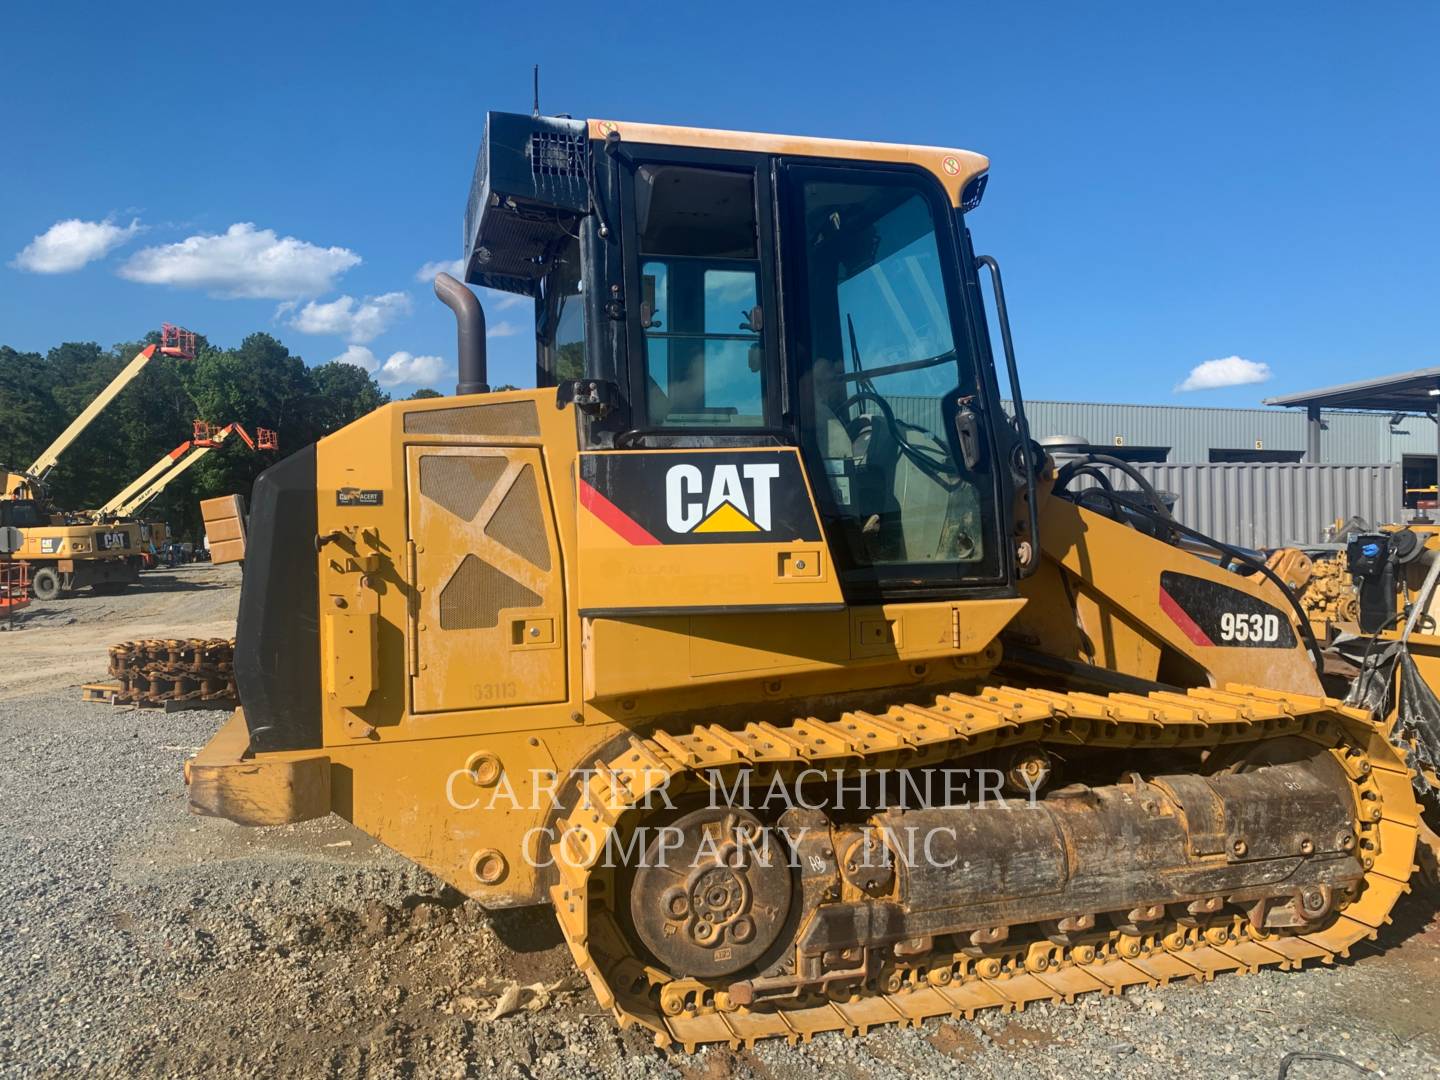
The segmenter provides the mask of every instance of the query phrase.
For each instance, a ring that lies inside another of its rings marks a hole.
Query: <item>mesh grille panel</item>
[[[521,401],[410,412],[404,417],[404,429],[407,433],[441,435],[500,436],[539,437],[537,412],[533,401]]]
[[[490,537],[521,556],[542,570],[550,570],[550,556],[533,468],[526,464],[496,510],[485,530]]]
[[[442,630],[458,630],[492,628],[498,625],[500,610],[540,606],[542,598],[525,586],[474,555],[468,554],[441,592],[439,600],[440,625]]]
[[[586,140],[568,133],[552,131],[537,131],[531,136],[529,153],[532,175],[539,176],[583,177]]]
[[[450,456],[428,455],[420,458],[420,489],[422,494],[466,522],[472,520],[509,463],[501,457]]]

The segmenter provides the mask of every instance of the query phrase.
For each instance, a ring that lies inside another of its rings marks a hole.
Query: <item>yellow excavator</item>
[[[12,558],[25,565],[30,590],[37,599],[50,600],[83,588],[105,592],[135,582],[143,565],[145,538],[140,522],[108,519],[84,512],[66,512],[52,505],[45,483],[62,455],[104,410],[158,355],[193,360],[196,340],[193,332],[165,323],[159,343],[146,346],[86,406],[28,468],[17,472],[4,470],[5,482],[0,495],[0,525],[20,529],[24,541]]]
[[[531,298],[537,339],[536,389],[489,392],[483,311],[466,285],[440,274],[434,287],[459,324],[457,396],[391,403],[265,471],[251,494],[234,665],[242,707],[186,768],[192,810],[258,826],[339,814],[488,908],[548,904],[601,1005],[668,1045],[802,1038],[1216,975],[1333,960],[1381,929],[1412,876],[1419,812],[1405,753],[1385,718],[1323,696],[1309,622],[1272,569],[1175,521],[1152,488],[1123,493],[1096,477],[1126,465],[1094,455],[1056,467],[1029,435],[998,267],[970,238],[989,162],[966,150],[490,113],[465,218],[464,281]]]

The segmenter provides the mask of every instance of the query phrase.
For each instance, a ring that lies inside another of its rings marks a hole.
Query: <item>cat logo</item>
[[[626,450],[582,454],[577,478],[579,501],[589,516],[622,541],[635,546],[820,541],[821,534],[797,451],[767,447],[703,452]]]
[[[667,526],[673,533],[743,533],[768,532],[771,527],[771,486],[780,473],[780,464],[772,462],[742,464],[718,464],[711,470],[708,482],[700,467],[690,463],[676,464],[668,469],[665,481]]]

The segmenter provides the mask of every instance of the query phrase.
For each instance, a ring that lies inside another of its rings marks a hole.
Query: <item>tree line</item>
[[[220,348],[199,337],[194,360],[157,355],[62,456],[47,484],[53,503],[63,511],[97,508],[167,452],[191,436],[194,419],[202,419],[217,427],[239,422],[252,434],[260,427],[276,430],[280,443],[278,452],[252,453],[237,436],[213,450],[168,487],[142,515],[148,521],[167,521],[176,537],[199,542],[202,533],[198,501],[218,495],[249,492],[256,476],[269,466],[391,400],[369,373],[351,364],[331,362],[312,368],[274,337],[262,332],[251,334],[236,348]],[[142,347],[159,342],[159,334],[104,350],[96,343],[64,343],[43,354],[0,346],[0,465],[24,470]],[[428,388],[414,396],[435,396]]]

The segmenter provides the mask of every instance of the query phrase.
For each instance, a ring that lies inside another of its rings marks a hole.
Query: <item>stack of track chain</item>
[[[150,706],[172,701],[233,701],[237,698],[233,668],[234,640],[218,639],[147,639],[116,644],[109,648],[109,675],[119,683],[113,698],[114,703]]]
[[[568,946],[603,1007],[611,1009],[622,1027],[637,1024],[653,1032],[658,1046],[726,1043],[738,1048],[772,1036],[796,1042],[830,1030],[858,1035],[885,1023],[912,1027],[936,1017],[966,1017],[991,1007],[1011,1012],[1035,1001],[1070,1001],[1081,993],[1116,994],[1131,986],[1161,986],[1178,979],[1210,980],[1220,972],[1299,968],[1309,961],[1334,962],[1358,942],[1376,937],[1413,873],[1418,817],[1410,771],[1375,723],[1335,700],[1240,687],[1218,690],[1107,696],[986,688],[976,695],[946,694],[929,706],[893,706],[882,715],[848,711],[837,720],[800,719],[784,726],[753,722],[742,728],[698,727],[687,734],[631,738],[628,750],[596,767],[586,786],[588,795],[562,820],[554,852],[559,879],[551,894]],[[627,814],[641,812],[648,794],[687,780],[699,788],[701,771],[796,770],[822,764],[904,769],[944,762],[1021,742],[1139,751],[1251,743],[1282,736],[1301,736],[1330,749],[1352,783],[1364,879],[1357,895],[1316,929],[1266,930],[1237,915],[1198,926],[1169,922],[1140,937],[1103,929],[1065,946],[1043,941],[971,953],[931,954],[925,964],[885,968],[860,991],[747,1008],[731,1001],[723,986],[670,976],[635,953],[613,911],[613,878],[598,865],[608,837]]]

